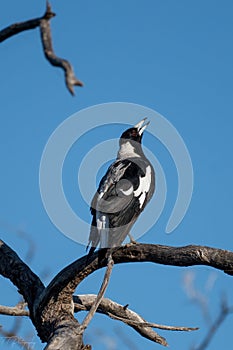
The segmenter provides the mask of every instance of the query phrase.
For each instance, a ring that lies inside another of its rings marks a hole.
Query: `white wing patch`
[[[124,196],[130,196],[133,192],[133,186],[131,182],[129,180],[125,179],[121,179],[116,185],[116,191],[117,195],[121,197]]]
[[[140,207],[140,208],[142,207],[146,197],[147,192],[148,193],[151,183],[151,167],[148,165],[146,169],[146,173],[144,177],[140,177],[139,180],[139,185],[137,189],[137,190],[134,191],[134,196],[139,197]]]
[[[127,190],[120,189],[119,192],[120,190],[122,194],[126,196],[129,196],[133,191],[133,186],[132,186]]]
[[[142,207],[146,197],[146,192],[143,192],[139,198],[140,205],[140,209]]]

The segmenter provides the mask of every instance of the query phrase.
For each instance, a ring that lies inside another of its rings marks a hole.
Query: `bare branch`
[[[38,18],[37,18],[23,22],[17,23],[15,23],[7,27],[0,31],[0,43],[9,38],[23,31],[34,29],[40,25],[41,17],[40,17]]]
[[[196,288],[194,282],[195,276],[193,271],[189,271],[185,274],[184,279],[184,287],[187,294],[187,295],[192,302],[197,304],[199,306],[204,318],[209,325],[211,322],[211,317],[208,306],[208,300],[206,296],[199,290]]]
[[[83,348],[82,334],[77,332],[79,325],[78,321],[73,317],[72,304],[67,303],[65,295],[62,295],[63,298],[56,300],[53,299],[50,304],[51,308],[43,308],[38,305],[39,296],[45,288],[41,281],[19,257],[15,252],[2,241],[0,241],[0,274],[11,280],[12,283],[18,287],[19,291],[24,297],[28,305],[30,313],[30,317],[37,330],[38,334],[42,341],[48,342],[46,349],[54,349],[53,347],[56,342],[64,345],[65,350],[71,350],[74,343],[81,349]]]
[[[65,74],[65,82],[68,89],[73,96],[74,94],[74,86],[83,86],[82,82],[76,78],[72,66],[67,60],[57,57],[54,52],[52,44],[52,39],[50,25],[50,19],[54,17],[56,13],[52,12],[51,6],[47,0],[46,13],[41,17],[30,20],[18,23],[13,24],[0,31],[0,43],[7,39],[21,32],[28,30],[35,29],[36,27],[40,27],[41,38],[43,49],[45,56],[50,63],[54,66],[60,67],[64,70]]]
[[[150,262],[167,265],[176,266],[180,266],[206,265],[221,270],[230,275],[233,275],[233,253],[225,250],[201,246],[196,246],[192,245],[183,247],[173,247],[148,244],[134,244],[132,245],[127,245],[117,248],[112,249],[112,257],[115,264],[134,262]],[[55,294],[58,295],[64,293],[70,296],[70,301],[77,286],[82,280],[95,271],[107,265],[107,261],[106,257],[107,249],[101,249],[88,258],[85,256],[77,260],[62,270],[51,282],[44,292],[46,296],[42,293],[41,298],[45,302]]]
[[[24,309],[24,308],[18,306],[11,307],[0,305],[0,313],[1,315],[16,316],[29,316],[29,311]],[[26,303],[25,306],[27,305]]]
[[[16,233],[18,236],[26,241],[28,245],[28,250],[25,257],[24,256],[25,263],[26,261],[28,265],[30,261],[31,262],[35,255],[36,248],[35,243],[31,235],[27,232],[23,230],[19,229],[16,232]]]
[[[2,242],[0,244],[0,273],[11,280],[19,289],[23,295],[29,306],[30,316],[42,341],[48,342],[46,350],[54,350],[56,344],[67,350],[72,350],[75,343],[77,349],[83,349],[84,345],[82,340],[83,328],[73,316],[73,293],[80,282],[90,274],[108,264],[107,256],[111,252],[114,263],[141,262],[149,261],[155,263],[177,266],[208,265],[221,270],[231,275],[233,274],[233,253],[229,251],[201,246],[171,247],[158,245],[142,244],[138,244],[128,245],[112,249],[102,249],[90,256],[85,256],[77,260],[62,270],[50,283],[46,289],[40,280],[19,258],[7,245]],[[159,327],[164,329],[165,326],[149,323],[141,318],[133,320],[122,315],[116,315],[109,310],[109,316],[117,318],[126,323],[125,317],[128,321],[128,324],[138,331],[142,335],[147,338],[160,343],[166,345],[166,340],[161,337],[150,328],[155,327]],[[128,313],[128,308],[123,306],[122,310]],[[99,306],[97,312],[101,307],[102,299]]]
[[[215,334],[222,324],[228,315],[233,313],[233,306],[228,306],[226,300],[224,299],[222,299],[221,308],[218,316],[209,329],[209,330],[206,336],[199,346],[195,347],[194,346],[194,350],[206,350],[209,344],[213,338]]]
[[[109,316],[115,319],[123,322],[127,324],[132,326],[143,327],[157,328],[157,329],[173,331],[194,331],[200,329],[197,327],[193,327],[175,326],[162,325],[160,324],[147,322],[145,321],[132,321],[132,320],[119,317],[109,314]]]
[[[19,289],[19,293],[23,296],[27,303],[30,311],[32,309],[34,302],[36,298],[41,292],[45,288],[38,276],[34,274],[31,270],[18,256],[13,250],[2,241],[0,239],[0,274],[9,279],[10,279],[13,284]]]
[[[111,253],[108,258],[107,270],[106,270],[102,284],[99,292],[91,307],[89,312],[83,321],[83,322],[81,325],[81,326],[83,328],[83,332],[85,330],[93,317],[97,309],[103,298],[105,292],[109,283],[110,278],[114,263],[112,259]]]
[[[30,342],[28,342],[24,340],[20,337],[16,335],[17,334],[11,332],[5,331],[1,325],[0,326],[0,334],[5,338],[7,342],[15,343],[19,345],[22,349],[28,350],[32,350],[32,347],[30,346]]]
[[[130,326],[135,329],[138,333],[149,340],[154,341],[163,345],[167,345],[165,339],[161,337],[155,332],[150,328],[156,328],[164,330],[177,331],[191,331],[199,329],[197,328],[189,327],[167,326],[159,324],[147,322],[139,315],[135,312],[107,298],[101,298],[99,302],[95,311],[99,313],[104,314],[111,318],[122,322]],[[79,295],[73,297],[74,307],[74,312],[87,311],[91,310],[96,301],[99,296],[89,294],[87,295]],[[25,310],[18,306],[12,307],[0,306],[0,314],[8,315],[13,316],[29,316],[29,311]],[[109,276],[103,279],[109,279]],[[108,270],[108,275],[110,274]]]
[[[198,328],[170,326],[161,325],[159,324],[146,322],[142,317],[135,312],[129,309],[125,309],[124,306],[112,301],[111,299],[103,298],[97,310],[97,312],[104,314],[116,320],[123,322],[132,327],[141,335],[146,338],[150,340],[154,341],[163,345],[167,345],[165,339],[161,337],[155,332],[150,328],[156,328],[165,330],[176,331],[190,331],[197,330]],[[97,296],[88,294],[89,295],[79,295],[73,297],[75,308],[75,312],[86,310],[90,310],[91,306]]]
[[[16,23],[13,24],[7,27],[0,31],[0,43],[9,38],[21,32],[28,30],[35,29],[35,28],[40,26],[40,23],[42,19],[50,20],[52,17],[56,16],[56,14],[52,12],[51,7],[47,1],[46,11],[45,14],[41,17],[35,18],[27,21]]]
[[[75,77],[72,66],[71,65],[67,60],[57,57],[54,52],[52,44],[52,38],[51,33],[50,24],[47,18],[45,18],[45,17],[41,19],[40,24],[40,30],[42,43],[45,56],[50,63],[54,66],[55,66],[59,67],[63,69],[65,73],[65,79],[66,85],[71,94],[74,95],[74,86],[83,86],[83,83]],[[49,4],[47,4],[47,11],[48,13],[52,10]]]

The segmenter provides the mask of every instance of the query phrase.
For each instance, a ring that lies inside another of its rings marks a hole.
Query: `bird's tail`
[[[92,225],[91,230],[88,243],[86,247],[86,251],[88,251],[88,256],[91,256],[94,252],[99,242],[99,238],[98,234],[97,229],[94,225],[93,227]]]

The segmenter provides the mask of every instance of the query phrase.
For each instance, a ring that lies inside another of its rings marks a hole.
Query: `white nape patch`
[[[135,151],[135,149],[132,144],[128,141],[122,144],[118,152],[118,158],[124,159],[124,158],[141,157]]]
[[[134,195],[137,197],[139,197],[140,207],[140,208],[142,207],[146,197],[147,192],[148,193],[151,183],[151,167],[149,166],[147,166],[146,171],[146,173],[144,177],[140,177],[139,180],[139,185],[137,189],[137,190],[134,191]]]
[[[97,223],[97,228],[100,238],[100,248],[106,248],[108,247],[108,243],[109,225],[109,221],[107,215],[102,214],[102,213],[97,211],[96,215]]]

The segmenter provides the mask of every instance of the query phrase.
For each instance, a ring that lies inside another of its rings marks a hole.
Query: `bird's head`
[[[145,130],[149,123],[149,121],[145,121],[148,119],[146,118],[142,120],[134,126],[130,128],[123,132],[120,139],[120,149],[118,154],[118,158],[123,158],[127,156],[133,156],[134,152],[136,154],[143,154],[141,147],[141,142],[144,130]]]
[[[130,128],[123,132],[120,139],[121,141],[126,142],[127,140],[131,140],[135,142],[141,143],[142,138],[144,130],[145,130],[149,123],[149,121],[146,122],[147,118],[145,118],[142,120],[133,127]]]

